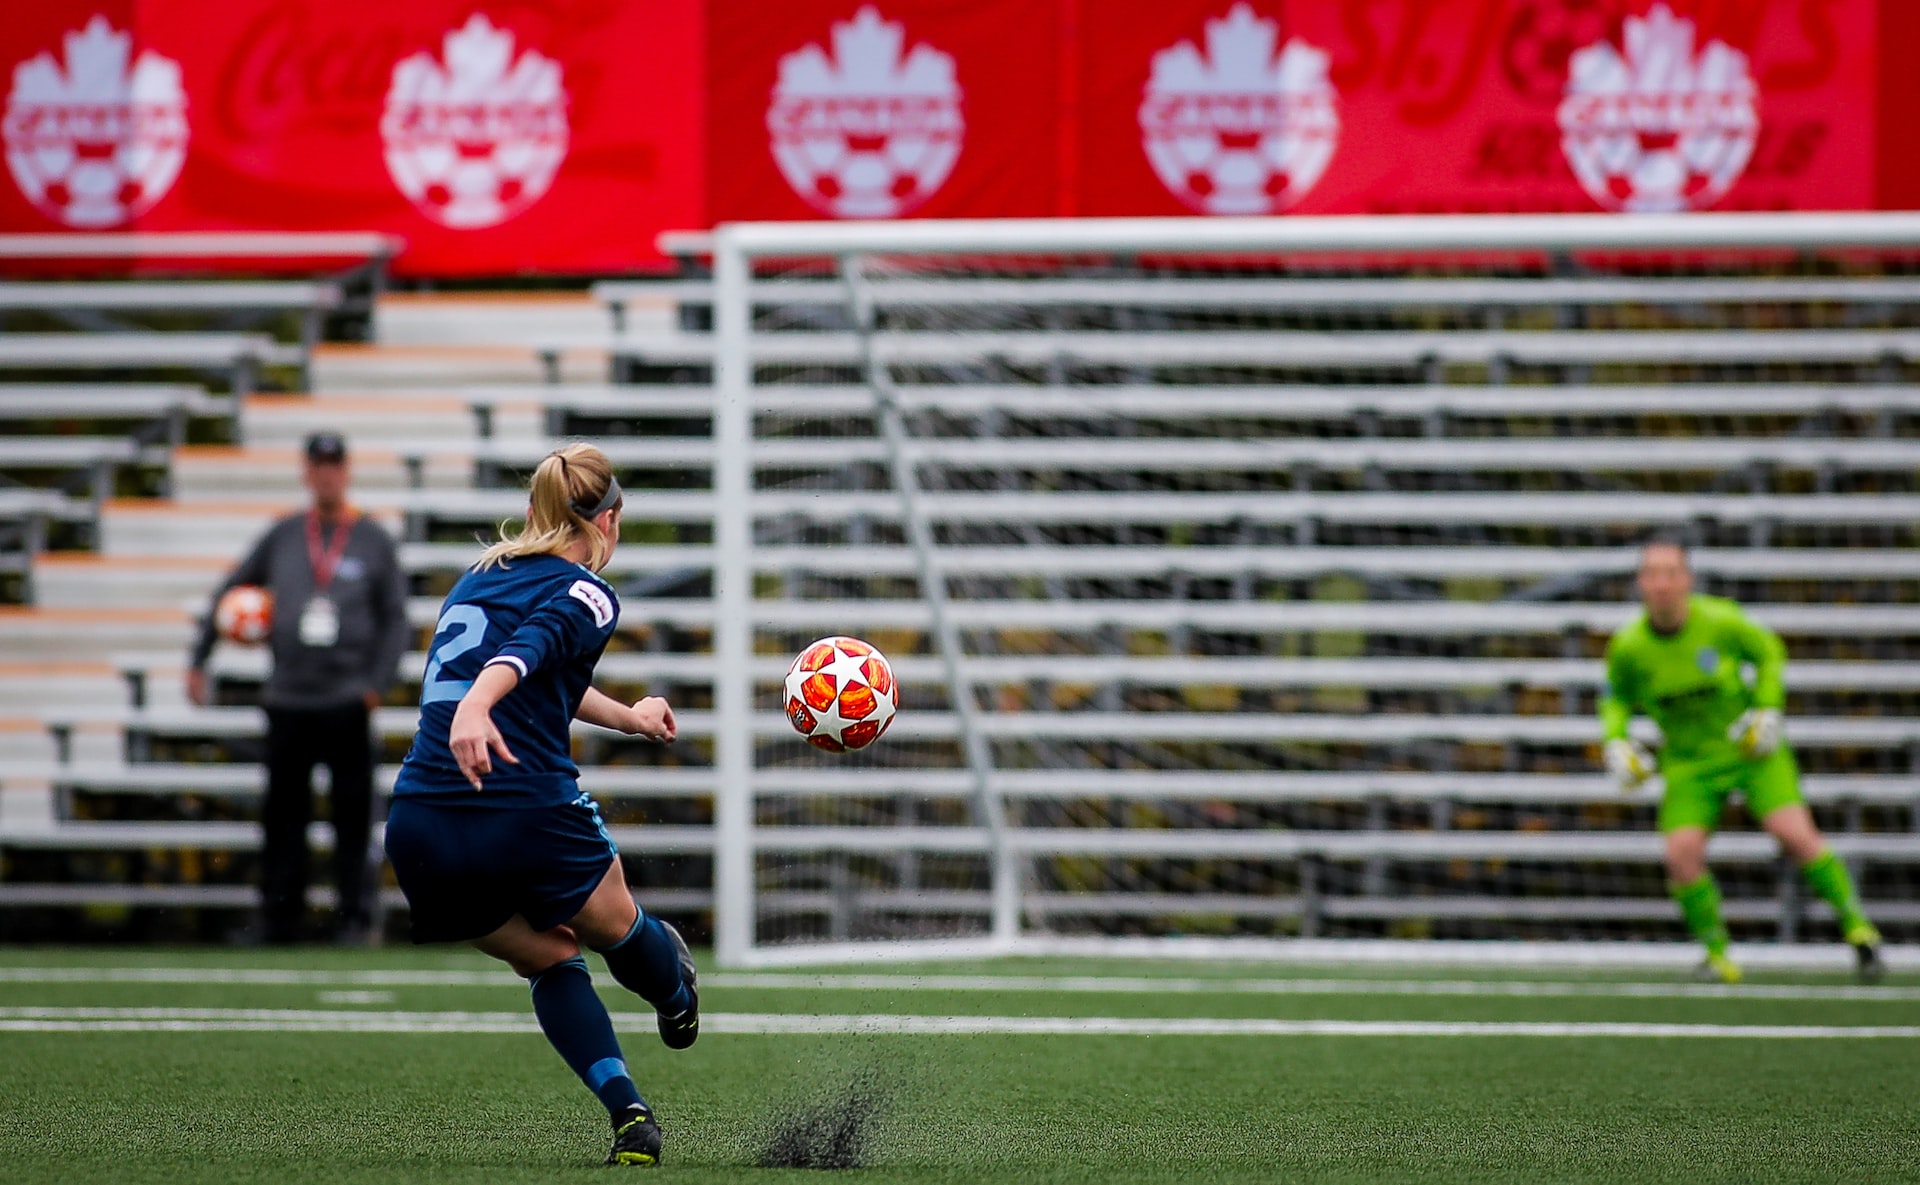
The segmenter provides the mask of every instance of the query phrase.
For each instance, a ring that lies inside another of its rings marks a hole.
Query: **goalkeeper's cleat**
[[[687,945],[675,927],[664,921],[660,923],[672,940],[678,953],[681,975],[691,1002],[685,1010],[672,1017],[662,1014],[657,1015],[657,1027],[663,1043],[673,1050],[684,1050],[696,1042],[699,1031],[699,1010],[697,988],[697,970]]]
[[[1740,983],[1743,977],[1742,969],[1725,954],[1709,954],[1696,970],[1696,978],[1703,981],[1728,985],[1734,985]]]
[[[652,1113],[643,1105],[634,1105],[615,1118],[612,1146],[605,1163],[609,1165],[635,1165],[652,1166],[660,1163],[662,1146],[661,1131]]]
[[[1864,982],[1876,982],[1885,976],[1887,968],[1879,950],[1882,939],[1876,928],[1869,924],[1863,924],[1850,928],[1845,935],[1845,941],[1853,948],[1857,963],[1857,976]]]

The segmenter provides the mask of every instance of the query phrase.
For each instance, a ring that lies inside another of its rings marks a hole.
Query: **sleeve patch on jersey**
[[[597,627],[606,628],[614,621],[615,611],[611,600],[603,589],[587,580],[576,580],[569,589],[569,595],[581,601],[589,607],[593,614]]]

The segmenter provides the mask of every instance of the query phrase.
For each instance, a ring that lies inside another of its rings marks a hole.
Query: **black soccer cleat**
[[[699,1010],[697,990],[697,971],[688,947],[683,938],[672,924],[661,921],[661,925],[671,938],[677,950],[683,982],[686,986],[691,1003],[682,1013],[672,1017],[661,1014],[657,1016],[657,1027],[662,1040],[670,1049],[683,1050],[694,1044],[699,1032]]]
[[[652,1166],[661,1163],[662,1137],[660,1128],[651,1112],[644,1105],[634,1105],[614,1120],[615,1131],[610,1152],[605,1163],[609,1165],[635,1165]]]
[[[1886,975],[1887,967],[1877,944],[1863,943],[1854,946],[1857,966],[1857,976],[1862,983],[1874,983],[1879,981]]]
[[[1862,982],[1873,983],[1884,977],[1887,969],[1880,952],[1882,938],[1877,929],[1870,924],[1862,923],[1848,929],[1842,937],[1854,950],[1858,977]]]

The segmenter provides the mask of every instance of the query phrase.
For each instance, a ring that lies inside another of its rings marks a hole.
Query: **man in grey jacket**
[[[391,684],[410,637],[405,616],[405,586],[394,543],[382,528],[347,504],[349,472],[345,441],[335,433],[319,433],[307,440],[304,479],[312,498],[309,510],[277,521],[217,589],[190,656],[187,695],[196,705],[209,702],[206,664],[216,640],[213,609],[228,588],[257,584],[271,591],[274,607],[269,642],[273,663],[262,697],[268,720],[261,891],[265,942],[282,943],[301,940],[309,878],[308,825],[312,815],[312,770],[320,762],[330,768],[338,941],[364,942],[371,918],[366,880],[374,753],[370,717]]]

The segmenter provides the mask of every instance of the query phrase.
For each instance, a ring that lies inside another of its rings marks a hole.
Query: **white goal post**
[[[1399,938],[1615,941],[1623,959],[1681,951],[1648,801],[1622,801],[1594,770],[1590,679],[1566,679],[1629,613],[1619,554],[1650,527],[1683,527],[1701,544],[1713,590],[1805,615],[1825,601],[1911,602],[1920,578],[1874,564],[1871,552],[1912,545],[1879,501],[1920,492],[1920,339],[1920,215],[1840,213],[1052,220],[722,225],[710,238],[712,338],[678,348],[712,356],[714,935],[722,967],[987,953],[1335,950]],[[1850,647],[1782,629],[1807,654],[1875,672],[1797,689],[1790,735],[1805,754],[1810,798],[1892,934],[1920,934],[1920,633],[1896,620]],[[816,754],[788,730],[765,673],[812,636],[867,636],[913,669],[893,731],[857,758]],[[1711,853],[1729,868],[1728,916],[1744,937],[1791,943],[1829,924],[1755,834],[1725,834]],[[1528,498],[1619,501],[1622,510],[1516,522]],[[1523,624],[1546,606],[1609,605],[1590,626]],[[1556,674],[1454,685],[1497,658]],[[1521,624],[1475,632],[1503,604]],[[1355,683],[1391,659],[1393,687]],[[1357,619],[1329,628],[1321,617],[1344,603]],[[1706,436],[1699,458],[1658,459]],[[1887,394],[1864,411],[1852,391]]]

